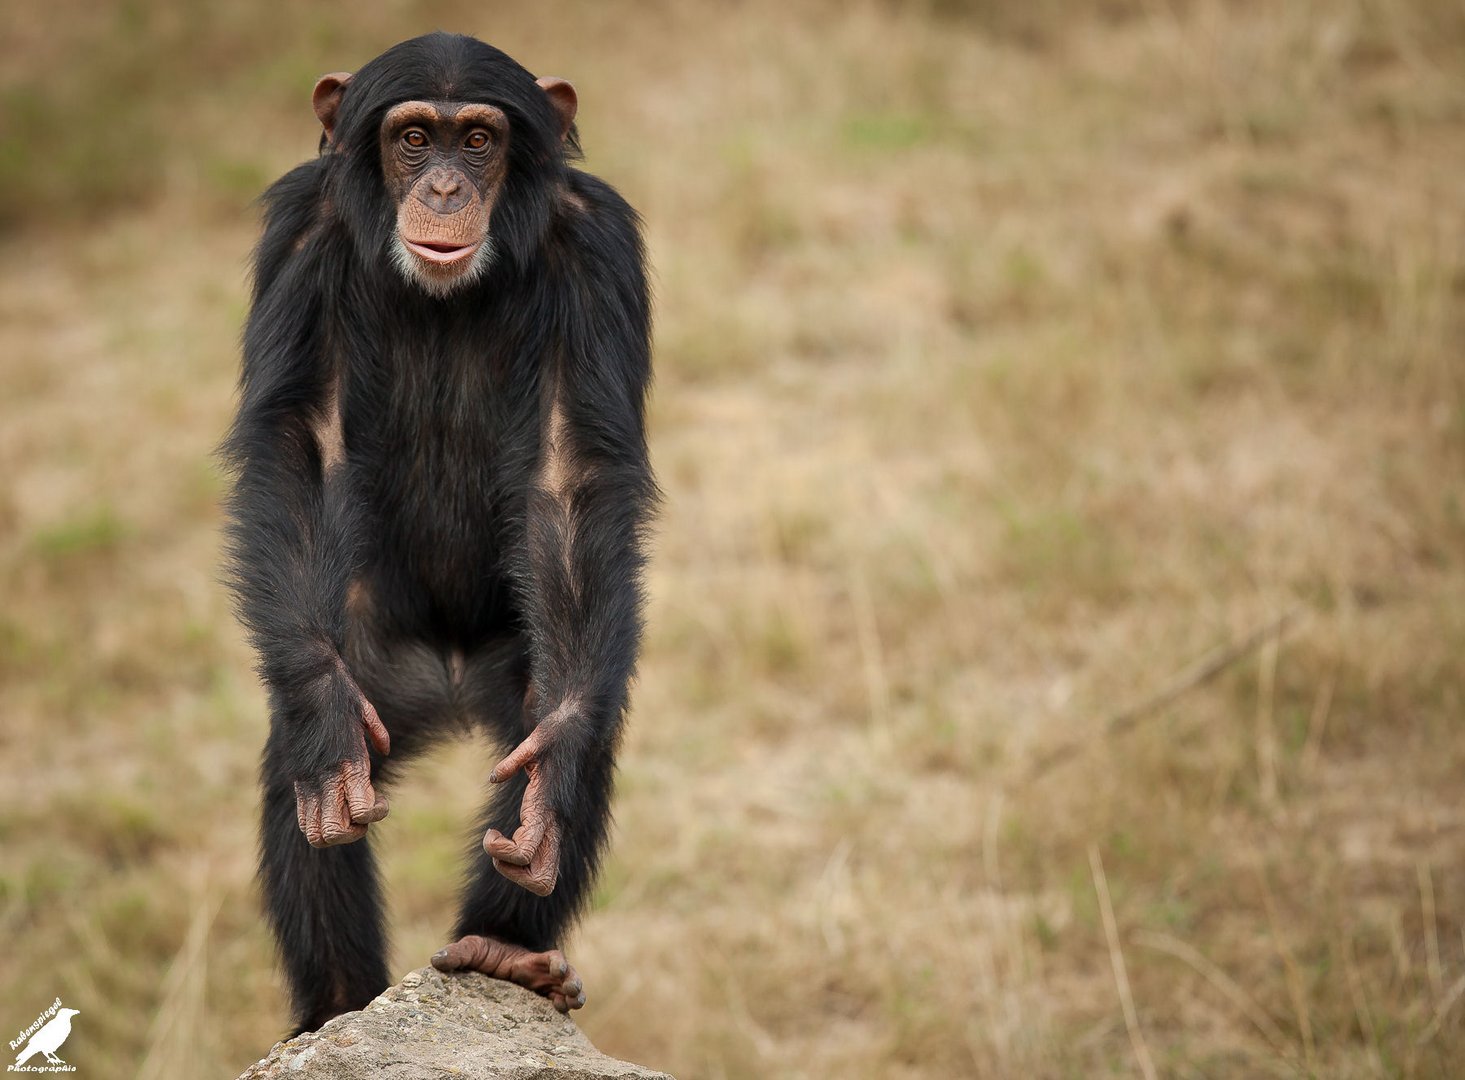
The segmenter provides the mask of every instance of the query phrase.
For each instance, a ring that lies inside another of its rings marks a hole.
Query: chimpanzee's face
[[[493,260],[493,239],[489,230],[492,209],[505,181],[509,127],[504,111],[486,104],[410,101],[394,106],[383,119],[380,140],[384,181],[397,207],[396,233],[392,247],[393,260],[408,279],[436,295],[445,295],[477,279]]]

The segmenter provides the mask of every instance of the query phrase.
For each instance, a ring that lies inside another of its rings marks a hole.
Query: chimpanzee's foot
[[[432,957],[431,963],[439,971],[471,970],[518,984],[548,998],[560,1013],[584,1006],[586,998],[581,980],[560,951],[532,952],[526,948],[491,937],[469,935],[447,946]]]

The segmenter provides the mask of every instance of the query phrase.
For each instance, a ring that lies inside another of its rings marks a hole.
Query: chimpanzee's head
[[[368,63],[356,75],[337,73],[322,77],[314,90],[313,107],[323,127],[322,149],[328,156],[328,196],[352,231],[361,254],[368,259],[388,258],[408,280],[437,296],[449,294],[482,277],[500,255],[526,267],[541,240],[567,156],[579,152],[573,123],[577,104],[574,88],[561,78],[536,78],[502,52],[470,37],[437,33],[405,41]]]

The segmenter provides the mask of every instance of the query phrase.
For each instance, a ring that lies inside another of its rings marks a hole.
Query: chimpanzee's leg
[[[297,821],[297,801],[280,729],[273,726],[262,769],[264,796],[260,869],[269,919],[277,939],[290,988],[296,1032],[314,1029],[340,1013],[361,1008],[389,985],[382,903],[370,838],[320,849],[309,845]],[[440,654],[424,644],[407,640],[384,642],[357,591],[344,662],[391,735],[391,751],[387,759],[370,750],[372,784],[379,793],[403,765],[449,727],[448,674]]]
[[[336,1015],[363,1007],[389,984],[379,885],[369,838],[338,846],[314,848],[307,841],[298,824],[296,794],[285,763],[279,759],[279,742],[273,736],[266,748],[262,771],[263,801],[260,874],[269,921],[274,931],[289,983],[295,1032],[314,1030]]]
[[[582,802],[561,824],[559,879],[548,896],[539,896],[499,874],[481,842],[490,827],[509,837],[518,829],[526,779],[523,772],[495,787],[479,829],[475,832],[468,875],[453,943],[432,958],[441,970],[471,969],[521,984],[549,998],[562,1012],[581,1006],[585,999],[582,983],[558,947],[586,904],[607,835],[612,778],[612,756],[609,752],[587,765],[582,777]],[[470,669],[475,708],[504,755],[518,745],[533,726],[526,702],[526,674],[521,666],[494,668],[479,664]]]
[[[596,811],[587,801],[581,813],[561,823],[560,869],[557,882],[549,896],[538,896],[501,875],[481,845],[482,836],[489,827],[511,837],[519,825],[519,808],[526,784],[520,775],[500,786],[492,797],[482,825],[476,833],[469,874],[454,935],[457,940],[432,958],[434,965],[445,971],[468,968],[521,984],[549,998],[561,1012],[584,1004],[585,996],[579,977],[558,947],[587,902],[606,828],[606,810]]]

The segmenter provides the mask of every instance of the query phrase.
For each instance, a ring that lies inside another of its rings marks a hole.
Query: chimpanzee
[[[638,216],[609,185],[567,164],[579,157],[575,90],[561,78],[536,78],[501,51],[468,36],[434,33],[395,46],[353,74],[328,74],[315,85],[313,108],[323,128],[319,157],[288,172],[268,190],[243,351],[239,411],[221,452],[235,479],[228,506],[229,578],[267,688],[272,720],[262,763],[261,883],[290,984],[297,1031],[364,1005],[388,984],[379,884],[366,833],[389,809],[382,793],[403,761],[454,729],[486,728],[505,753],[488,778],[499,787],[484,820],[452,942],[431,959],[441,971],[473,969],[532,988],[564,1012],[584,1004],[583,984],[557,947],[586,900],[606,841],[614,761],[641,635],[645,530],[657,497],[643,429],[650,363],[648,290]]]

